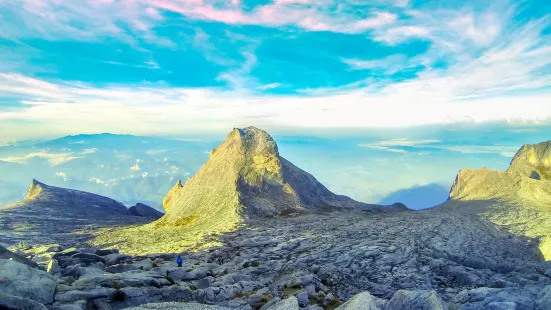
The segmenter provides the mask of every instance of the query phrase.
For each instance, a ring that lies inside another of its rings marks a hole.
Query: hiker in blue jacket
[[[179,254],[176,259],[176,261],[178,265],[178,267],[182,267],[182,263],[183,261],[181,256]]]

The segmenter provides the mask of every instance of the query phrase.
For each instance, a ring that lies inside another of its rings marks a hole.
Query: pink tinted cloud
[[[283,26],[295,26],[312,31],[329,31],[347,33],[359,33],[392,23],[396,20],[396,15],[384,12],[375,14],[367,18],[358,18],[357,16],[333,12],[327,8],[325,1],[300,0],[277,0],[270,4],[259,6],[250,12],[245,12],[238,8],[238,1],[229,1],[228,5],[220,7],[198,0],[150,0],[148,4],[159,9],[177,13],[193,19],[212,21],[230,24],[236,24],[257,25],[274,27]]]

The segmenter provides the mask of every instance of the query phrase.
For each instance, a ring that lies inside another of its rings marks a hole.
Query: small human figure
[[[179,254],[176,259],[176,261],[178,265],[178,267],[182,267],[182,265],[183,261],[181,256]]]

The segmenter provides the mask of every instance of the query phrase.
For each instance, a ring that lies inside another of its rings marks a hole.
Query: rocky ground
[[[40,265],[47,273],[10,261],[33,271],[40,287],[33,288],[31,283],[17,286],[13,267],[0,269],[0,279],[7,279],[8,294],[15,295],[22,289],[27,290],[18,296],[29,298],[28,292],[41,291],[40,297],[33,299],[51,309],[119,309],[130,307],[141,309],[204,309],[199,305],[172,304],[166,302],[192,302],[215,305],[217,309],[336,309],[466,309],[551,309],[551,263],[542,261],[535,243],[512,235],[470,215],[433,211],[384,214],[354,214],[334,213],[323,215],[307,215],[291,218],[265,220],[216,237],[221,246],[182,253],[184,268],[175,267],[175,254],[155,254],[136,256],[121,254],[116,250],[41,248],[36,247],[22,252]]]

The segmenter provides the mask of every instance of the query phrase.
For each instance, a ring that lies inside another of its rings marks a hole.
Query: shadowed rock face
[[[115,226],[129,224],[142,224],[151,220],[142,217],[132,216],[126,207],[120,203],[107,197],[81,191],[50,186],[33,179],[24,200],[7,206],[0,207],[0,243],[13,244],[21,240],[27,240],[30,244],[45,243],[56,243],[72,245],[88,238],[86,233],[75,234],[75,230]]]
[[[243,218],[258,218],[290,214],[307,213],[313,211],[348,210],[352,209],[379,212],[408,209],[401,206],[386,207],[357,202],[347,197],[332,193],[311,175],[295,166],[279,155],[276,143],[265,131],[252,127],[242,129],[234,129],[223,143],[212,151],[209,159],[194,177],[188,180],[183,187],[179,181],[169,192],[163,202],[167,214],[160,220],[166,224],[185,224],[192,219],[213,219],[227,223],[237,223]]]
[[[136,216],[140,216],[153,219],[155,220],[158,219],[164,215],[160,212],[146,205],[141,203],[137,203],[136,205],[129,208],[128,210],[131,214]]]
[[[502,227],[515,234],[537,239],[540,251],[546,260],[551,260],[551,180],[549,176],[549,168],[551,164],[551,140],[535,145],[525,145],[517,152],[512,161],[511,165],[507,171],[495,171],[485,168],[476,170],[464,169],[460,171],[450,191],[450,199],[438,208],[445,209],[452,209],[456,211],[474,213]],[[461,202],[461,207],[457,207],[457,202]]]

